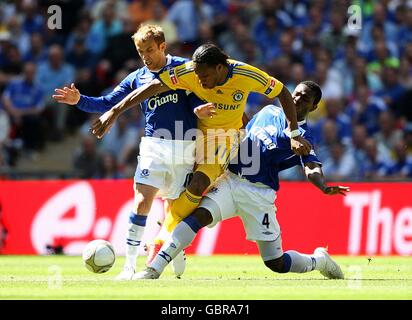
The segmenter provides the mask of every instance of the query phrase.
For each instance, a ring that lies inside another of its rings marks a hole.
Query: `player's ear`
[[[224,66],[222,64],[218,64],[216,67],[216,71],[220,73],[221,72],[223,71]]]
[[[159,48],[163,53],[166,49],[166,42],[162,42],[159,46]]]

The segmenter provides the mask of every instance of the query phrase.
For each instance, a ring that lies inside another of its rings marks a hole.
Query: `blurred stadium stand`
[[[109,142],[96,141],[87,131],[92,117],[72,107],[58,104],[50,100],[53,89],[74,82],[82,94],[98,96],[111,89],[126,75],[142,65],[130,37],[141,22],[159,23],[165,30],[170,54],[189,57],[199,44],[209,41],[217,43],[233,58],[258,66],[285,83],[291,91],[297,83],[305,79],[317,81],[322,86],[323,98],[316,113],[309,119],[317,140],[316,149],[323,162],[326,175],[335,180],[412,180],[412,0],[368,1],[323,0],[306,1],[282,0],[84,0],[62,1],[54,0],[1,0],[0,6],[0,178],[18,179],[31,178],[80,178],[133,177],[139,140],[142,133],[142,118],[137,107],[120,121],[118,132],[125,139],[121,150],[113,150]],[[58,5],[62,8],[63,22],[61,31],[47,28],[49,5]],[[348,7],[355,4],[361,6],[362,24],[359,30],[348,27]],[[247,113],[252,114],[267,102],[259,95],[250,95]],[[300,172],[290,171],[283,174],[283,179],[302,179]]]

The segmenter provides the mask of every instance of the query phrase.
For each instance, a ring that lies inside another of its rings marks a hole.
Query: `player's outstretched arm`
[[[133,106],[139,104],[148,98],[155,95],[171,90],[171,89],[157,79],[155,79],[147,84],[133,91],[108,111],[104,113],[101,117],[94,122],[91,129],[92,133],[99,139],[103,137],[108,131],[114,123],[118,116]]]
[[[308,180],[325,194],[331,195],[335,195],[340,194],[346,196],[346,193],[350,191],[350,187],[340,186],[330,186],[326,185],[325,178],[319,164],[311,162],[305,164],[305,173]]]
[[[296,108],[291,95],[288,89],[284,85],[281,91],[278,96],[278,98],[280,101],[288,122],[288,126],[291,132],[297,132],[298,128]],[[291,135],[291,145],[292,151],[296,154],[300,156],[304,155],[308,155],[312,147],[310,143],[300,135],[295,136]]]

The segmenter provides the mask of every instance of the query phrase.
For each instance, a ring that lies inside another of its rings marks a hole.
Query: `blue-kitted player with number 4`
[[[283,252],[282,248],[280,227],[276,219],[276,208],[274,204],[279,186],[278,172],[299,165],[303,167],[308,180],[327,195],[347,194],[349,187],[337,186],[326,186],[321,167],[321,163],[312,149],[308,156],[299,156],[293,153],[290,146],[289,130],[287,124],[286,118],[282,108],[269,104],[253,117],[246,127],[246,135],[241,144],[237,159],[229,165],[229,169],[203,199],[199,207],[193,213],[178,224],[153,261],[145,270],[135,274],[133,279],[154,279],[158,278],[166,266],[177,254],[191,243],[200,229],[205,226],[213,226],[220,221],[239,215],[243,222],[248,240],[256,241],[262,258],[266,266],[275,272],[282,273],[292,272],[301,273],[318,270],[326,277],[332,279],[343,279],[344,275],[339,266],[329,255],[325,248],[317,248],[312,255],[302,254],[293,250]],[[292,95],[296,107],[299,129],[303,137],[313,144],[305,119],[309,112],[315,110],[321,97],[321,89],[317,84],[311,81],[304,81],[297,86]],[[253,157],[247,157],[248,152]]]

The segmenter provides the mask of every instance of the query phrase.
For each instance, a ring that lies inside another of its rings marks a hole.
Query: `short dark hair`
[[[304,81],[300,83],[303,84],[309,88],[314,98],[314,105],[317,105],[321,99],[322,97],[322,92],[320,87],[316,82],[308,80],[309,81]]]
[[[193,62],[197,64],[206,64],[210,66],[216,66],[220,64],[228,65],[227,59],[230,57],[221,49],[217,46],[213,44],[209,43],[200,46],[196,49],[192,57]]]

